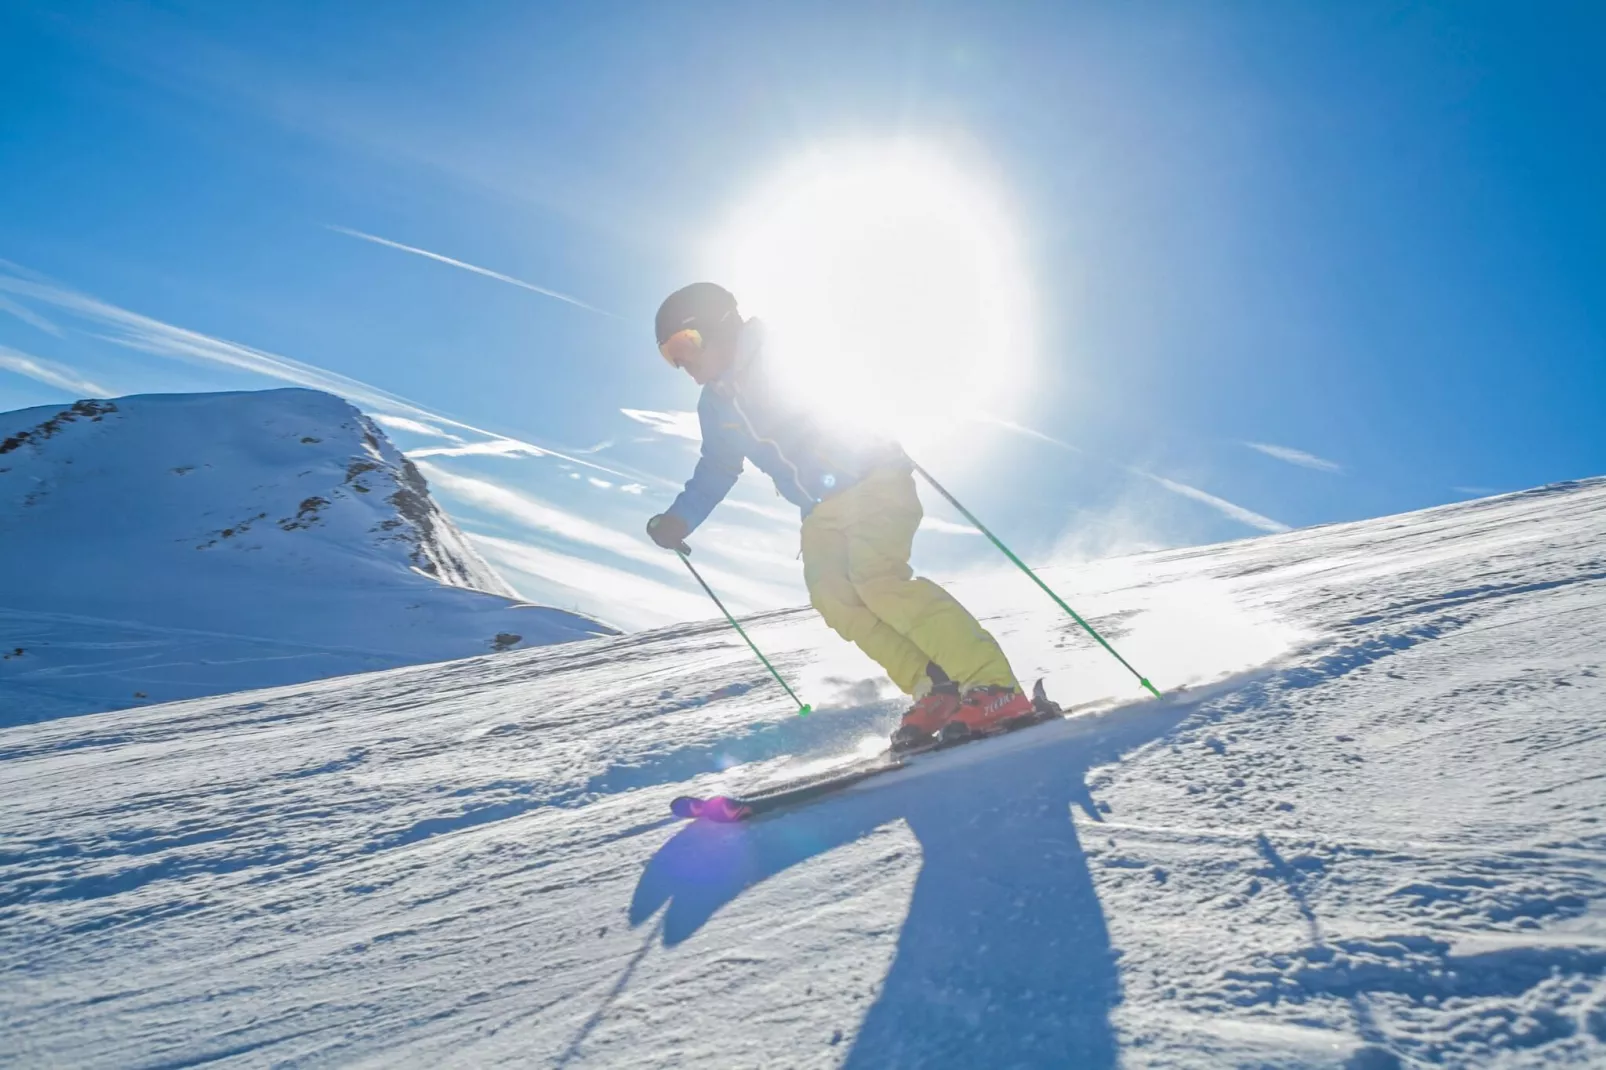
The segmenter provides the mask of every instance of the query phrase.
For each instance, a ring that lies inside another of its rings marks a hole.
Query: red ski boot
[[[927,693],[917,699],[904,716],[900,725],[892,735],[893,750],[905,749],[922,743],[934,737],[958,712],[961,706],[961,696],[958,688],[952,681],[933,685]]]
[[[1014,687],[990,685],[972,688],[966,691],[959,709],[939,730],[944,741],[955,741],[970,735],[986,735],[1006,727],[1011,721],[1034,714],[1035,708],[1031,697]]]

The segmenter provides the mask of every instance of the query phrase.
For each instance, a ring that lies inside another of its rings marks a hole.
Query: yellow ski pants
[[[830,627],[882,666],[898,687],[911,695],[932,661],[963,688],[982,685],[1019,686],[1000,645],[954,597],[929,579],[914,577],[910,564],[913,538],[923,514],[911,470],[903,464],[879,467],[859,483],[817,505],[802,523],[802,552],[806,582],[812,604]]]

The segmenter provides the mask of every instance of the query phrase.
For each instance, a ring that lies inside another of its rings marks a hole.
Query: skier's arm
[[[724,426],[707,404],[699,404],[699,413],[702,435],[701,455],[690,480],[666,512],[685,521],[689,530],[695,530],[734,486],[743,470],[744,448],[742,440],[734,429]]]

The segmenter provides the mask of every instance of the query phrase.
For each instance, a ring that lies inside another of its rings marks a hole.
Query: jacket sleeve
[[[701,455],[690,480],[666,512],[682,518],[691,530],[695,530],[735,485],[743,470],[744,462],[744,445],[738,433],[719,419],[706,395],[698,407],[702,440]]]

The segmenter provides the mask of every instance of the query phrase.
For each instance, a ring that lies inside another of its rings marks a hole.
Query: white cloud
[[[751,527],[738,523],[729,523],[714,519],[700,526],[696,537],[709,554],[716,554],[723,560],[734,560],[745,572],[753,565],[761,566],[770,577],[790,582],[793,588],[781,604],[796,606],[808,598],[801,584],[802,571],[799,555],[799,535],[796,523],[786,532]]]
[[[626,558],[661,567],[663,553],[645,542],[645,538],[637,539],[593,521],[486,480],[457,474],[424,460],[417,465],[432,485],[486,510],[575,542],[606,550]]]
[[[620,490],[625,493],[636,495],[642,494],[647,488],[643,484],[637,483],[631,483],[620,486]]]
[[[623,408],[619,411],[627,417],[645,425],[664,435],[700,442],[701,434],[698,416],[696,412],[672,410],[668,411],[658,411]]]
[[[514,439],[442,415],[372,385],[294,359],[171,325],[52,284],[0,274],[0,290],[32,298],[112,329],[106,340],[139,352],[195,363],[218,365],[342,396],[368,411],[385,411],[390,419],[400,417],[483,436],[494,441],[517,442],[524,453],[533,456],[548,455],[621,478],[672,486],[667,480],[637,472],[627,472],[576,457],[565,452]]]
[[[1241,444],[1267,455],[1291,464],[1316,470],[1336,473],[1342,471],[1342,466],[1335,462],[1330,461],[1301,450],[1283,446],[1245,441]]]
[[[920,525],[920,529],[946,534],[968,536],[979,536],[980,532],[972,526],[965,524],[960,524],[940,518],[927,515],[922,518]]]
[[[83,397],[110,397],[113,392],[82,376],[74,370],[64,365],[28,355],[0,345],[0,368],[22,375]]]
[[[772,521],[794,527],[799,523],[800,515],[798,508],[789,504],[779,507],[740,499],[734,496],[728,497],[720,504],[720,508],[731,508],[759,516]]]
[[[605,489],[610,488],[614,485],[611,482],[594,477],[588,477],[588,481],[592,486]]]
[[[704,619],[717,615],[717,609],[704,598],[615,567],[510,539],[470,533],[470,540],[501,572],[532,577],[573,592],[583,611],[629,630],[682,621]]]
[[[433,437],[441,438],[461,443],[463,439],[429,423],[405,417],[373,412],[370,417],[382,425],[392,429]]]
[[[424,460],[417,465],[433,487],[484,510],[577,543],[661,570],[680,575],[684,570],[676,555],[650,544],[644,535],[633,536],[486,480],[458,475]],[[720,569],[700,564],[700,571],[739,612],[783,607],[794,603],[790,592]]]
[[[1291,530],[1289,526],[1194,487],[1150,473],[1132,469],[1135,473],[1146,477],[1173,492],[1209,506],[1231,519],[1262,531],[1279,533]]]
[[[486,456],[546,456],[549,451],[518,440],[498,438],[489,440],[449,447],[431,447],[408,451],[408,456],[413,458],[481,455]]]
[[[407,245],[346,227],[330,224],[327,229],[358,239],[426,258],[552,298],[601,315],[616,319],[623,318],[586,303],[569,295],[553,290],[489,269],[416,247]]]
[[[37,329],[58,337],[63,337],[63,331],[58,326],[19,303],[4,297],[0,297],[0,310],[9,314]]]

